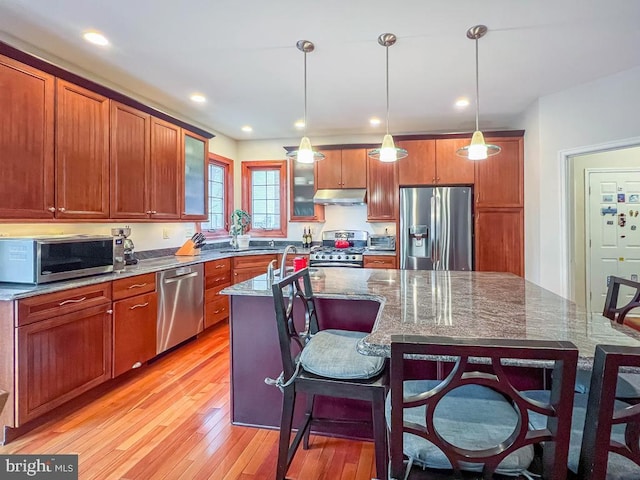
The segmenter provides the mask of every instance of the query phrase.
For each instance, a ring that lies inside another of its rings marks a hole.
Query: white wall
[[[567,276],[568,272],[567,265],[563,257],[562,244],[566,242],[568,225],[563,224],[561,186],[563,169],[560,159],[563,151],[625,139],[640,137],[640,123],[638,112],[640,101],[640,66],[630,70],[544,97],[528,109],[523,126],[527,131],[539,131],[539,135],[526,138],[525,178],[537,179],[537,186],[528,179],[525,194],[525,204],[530,204],[526,213],[534,217],[526,220],[526,237],[528,242],[538,242],[539,248],[528,247],[525,268],[529,279],[540,285],[561,295],[568,296]]]

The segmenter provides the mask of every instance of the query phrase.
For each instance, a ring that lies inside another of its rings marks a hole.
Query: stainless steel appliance
[[[84,276],[113,272],[113,239],[109,236],[71,235],[59,235],[57,236],[22,237],[6,237],[0,238],[0,282],[7,282],[36,284],[76,278]]]
[[[373,235],[369,235],[368,244],[368,249],[370,250],[391,251],[395,251],[396,247],[396,237],[393,235],[387,235],[375,234]]]
[[[131,228],[127,226],[126,227],[112,228],[111,233],[114,237],[114,270],[118,271],[124,269],[125,265],[133,265],[139,263],[134,253],[134,243],[129,237],[131,234]]]
[[[309,261],[309,266],[324,267],[342,267],[363,268],[364,264],[364,252],[367,245],[368,237],[368,233],[364,231],[346,230],[331,230],[322,232],[322,245],[311,250]]]
[[[473,232],[472,191],[471,187],[440,187],[400,188],[400,268],[416,270],[473,270]]]
[[[159,290],[156,353],[160,353],[200,333],[204,327],[204,264],[199,264],[161,271],[157,273],[157,285]]]

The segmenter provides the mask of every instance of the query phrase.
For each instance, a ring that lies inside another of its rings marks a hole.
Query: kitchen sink
[[[217,250],[221,253],[242,252],[266,251],[271,251],[276,252],[281,250],[275,247],[271,247],[267,246],[268,247],[251,247],[247,249],[233,249],[233,248]]]

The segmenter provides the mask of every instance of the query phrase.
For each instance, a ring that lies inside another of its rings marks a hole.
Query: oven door
[[[310,261],[309,266],[318,267],[338,267],[359,268],[363,268],[363,263],[357,262],[332,262],[314,261]]]

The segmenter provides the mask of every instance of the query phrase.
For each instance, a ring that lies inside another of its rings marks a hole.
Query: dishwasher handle
[[[190,273],[181,275],[164,279],[164,284],[168,284],[180,281],[185,279],[194,277],[198,276],[199,272],[192,272]]]

